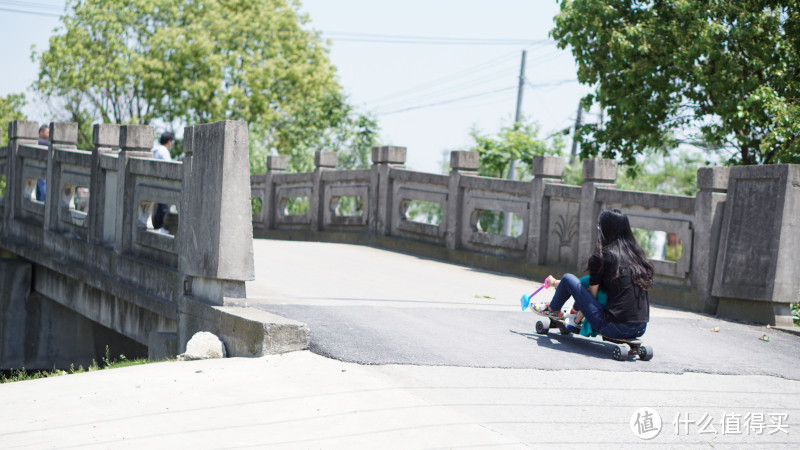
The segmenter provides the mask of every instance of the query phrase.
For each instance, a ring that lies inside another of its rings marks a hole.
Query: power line
[[[376,103],[395,98],[410,93],[418,93],[421,95],[438,95],[442,91],[430,94],[422,94],[422,92],[439,85],[485,71],[490,68],[494,68],[501,63],[516,58],[516,51],[499,57],[442,77],[399,91],[366,101],[365,103]],[[505,71],[516,65],[502,68],[503,71]],[[536,45],[525,49],[526,50],[537,48]],[[491,81],[495,79],[487,80],[483,77],[483,81]],[[445,88],[445,91],[450,91],[452,88]],[[534,60],[534,64],[539,63]]]
[[[418,36],[408,35],[392,35],[327,31],[322,31],[322,34],[335,40],[344,41],[385,43],[420,44],[437,45],[521,45],[544,44],[555,44],[554,41],[546,40],[475,38],[451,37]]]
[[[392,93],[371,100],[366,103],[374,103],[392,97],[439,84],[469,75],[469,74],[482,72],[487,66],[507,60],[516,55],[516,52],[512,52],[474,66],[471,66],[461,70],[436,79],[425,82],[421,84]]]
[[[414,106],[386,112],[384,113],[380,113],[380,115],[387,115],[419,109],[452,103],[464,100],[493,94],[505,91],[514,90],[518,88],[515,86],[509,87],[486,92],[451,99],[439,102],[432,103]]]
[[[61,17],[61,15],[59,14],[40,12],[20,10],[17,9],[5,8],[0,7],[0,11],[4,11],[8,12],[25,14],[42,16],[53,17]]]
[[[444,95],[448,95],[454,93],[454,91],[463,91],[478,85],[483,85],[490,82],[501,79],[506,78],[510,79],[509,74],[509,66],[502,69],[476,78],[464,80],[453,85],[447,86],[442,86],[442,88],[431,92],[429,89],[423,90],[392,100],[381,102],[383,107],[398,107],[393,105],[400,103],[412,103],[421,100],[433,100]]]

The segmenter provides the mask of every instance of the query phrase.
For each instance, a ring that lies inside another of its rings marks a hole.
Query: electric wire
[[[458,91],[463,91],[473,87],[486,84],[501,79],[511,79],[511,67],[507,67],[502,69],[482,76],[477,78],[465,80],[450,86],[444,86],[440,89],[432,92],[428,91],[421,91],[379,103],[384,107],[390,107],[395,108],[400,107],[396,104],[411,103],[417,102],[424,99],[429,101],[434,100],[443,96],[450,95]]]
[[[414,98],[421,96],[428,97],[438,97],[441,92],[446,91],[452,91],[453,89],[449,87],[445,87],[440,91],[423,93],[437,86],[454,80],[465,77],[485,71],[513,58],[516,59],[517,52],[513,52],[451,74],[399,91],[366,101],[367,104],[382,103],[396,104],[397,103],[404,103],[404,100],[413,101],[405,94],[412,94]],[[492,81],[506,75],[505,73],[493,78],[487,76],[479,81],[476,79],[460,84],[461,88],[470,87],[485,82]],[[534,66],[538,64],[537,55],[534,55],[526,61],[526,66]],[[501,71],[516,69],[516,65],[510,66],[506,65]],[[525,50],[537,49],[535,47],[531,47]],[[396,100],[394,99],[402,96],[402,100]],[[552,57],[551,53],[548,57]]]
[[[507,53],[501,56],[455,72],[436,79],[432,80],[376,98],[367,101],[367,103],[375,103],[397,95],[401,95],[409,92],[421,90],[425,88],[456,79],[475,73],[479,73],[485,70],[488,66],[502,62],[510,59],[516,57],[517,51],[511,53]]]
[[[52,17],[61,17],[61,15],[59,14],[40,12],[28,11],[8,8],[4,8],[0,7],[0,11],[25,14],[41,16]]]
[[[329,37],[334,40],[345,41],[364,42],[387,43],[417,44],[438,45],[518,45],[549,44],[554,42],[546,40],[506,39],[478,38],[446,37],[422,36],[395,35],[341,32],[331,31],[323,31],[322,34]]]
[[[478,97],[495,94],[500,92],[518,89],[515,85],[511,87],[503,88],[471,95],[456,98],[428,104],[414,106],[380,113],[380,115],[384,116],[419,109],[441,105]]]

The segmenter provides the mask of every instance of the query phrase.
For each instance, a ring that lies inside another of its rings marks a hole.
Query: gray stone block
[[[50,140],[54,145],[69,146],[73,146],[77,143],[78,133],[78,124],[74,122],[50,122]]]
[[[153,361],[160,361],[175,358],[178,353],[178,344],[177,333],[173,332],[150,332],[148,342],[148,360]]]
[[[120,146],[123,150],[134,151],[148,151],[153,148],[155,140],[155,133],[153,127],[146,125],[122,125],[120,129]]]
[[[617,177],[617,162],[609,159],[587,159],[583,161],[583,174],[584,182],[609,183],[614,183]]]
[[[9,122],[8,134],[9,139],[38,139],[38,131],[39,125],[36,121],[17,120]]]
[[[335,168],[338,163],[338,152],[330,152],[316,151],[315,153],[314,162],[315,166],[321,168]]]
[[[725,192],[728,187],[730,168],[728,167],[702,167],[698,169],[697,178],[697,185],[698,189],[719,192]]]
[[[194,127],[190,134],[192,141],[193,153],[189,162],[184,162],[183,196],[178,245],[178,268],[185,275],[216,279],[245,281],[254,279],[250,176],[248,134],[247,123],[238,121],[224,121]],[[209,185],[214,189],[202,189]]]
[[[120,125],[116,124],[108,124],[103,123],[93,125],[93,145],[97,148],[120,148]]]
[[[224,342],[228,357],[236,357],[261,356],[305,349],[310,345],[310,330],[306,324],[252,308],[212,306],[184,297],[179,300],[179,327],[178,331],[179,349],[184,349],[190,338],[198,331],[206,331],[216,334]]]
[[[406,164],[407,148],[398,146],[381,146],[381,147],[372,147],[372,162],[376,164],[386,163],[387,164]]]
[[[193,152],[193,127],[184,127],[183,147],[183,151],[185,155],[190,156]]]
[[[277,156],[267,156],[267,171],[286,171],[288,167],[288,156],[279,155]]]
[[[715,297],[784,304],[800,301],[800,266],[797,262],[797,256],[800,252],[800,241],[797,237],[797,231],[800,227],[800,165],[771,165],[767,166],[746,166],[734,167],[730,169],[729,185],[712,293]],[[777,314],[769,323],[776,324]]]
[[[538,178],[562,178],[565,166],[565,161],[562,157],[544,156],[537,156],[533,158],[532,169],[532,174]]]
[[[451,151],[451,157],[450,164],[451,170],[476,171],[478,170],[480,161],[478,152],[472,151]]]

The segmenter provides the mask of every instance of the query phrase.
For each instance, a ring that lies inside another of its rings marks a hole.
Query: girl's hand
[[[546,279],[547,285],[550,287],[557,287],[561,280],[557,279],[551,275],[547,275],[549,276]]]

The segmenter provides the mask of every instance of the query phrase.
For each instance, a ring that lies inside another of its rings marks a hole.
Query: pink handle
[[[543,289],[548,288],[550,287],[548,282],[548,278],[546,278],[543,285],[541,286],[535,291],[530,295],[531,298],[535,296],[540,291]]]

